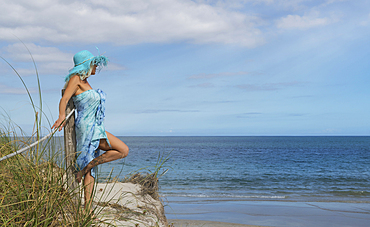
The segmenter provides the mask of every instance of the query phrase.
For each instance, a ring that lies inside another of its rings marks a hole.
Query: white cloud
[[[201,3],[209,4],[218,6],[219,7],[233,9],[239,9],[244,7],[249,4],[255,5],[264,4],[269,5],[275,2],[273,1],[275,0],[195,0],[196,2]]]
[[[24,88],[18,88],[10,87],[6,85],[2,84],[0,84],[0,94],[27,94],[27,90]],[[29,92],[32,93],[36,93],[36,89],[32,88],[29,88]]]
[[[200,84],[191,86],[188,87],[196,87],[207,88],[211,88],[215,86],[211,83],[204,83]]]
[[[235,87],[248,91],[270,91],[281,90],[281,89],[289,87],[302,86],[302,83],[300,82],[294,81],[292,82],[288,82],[274,83],[256,84],[246,84],[236,85]]]
[[[364,26],[368,26],[370,23],[370,14],[368,14],[366,18],[360,22],[360,25]]]
[[[15,43],[17,44],[12,44],[5,47],[1,50],[1,54],[9,61],[14,62],[17,64],[26,62],[31,64],[21,65],[21,68],[16,67],[16,69],[20,75],[24,76],[31,75],[35,75],[35,70],[32,62],[31,53],[33,58],[35,61],[38,71],[42,73],[63,74],[68,73],[67,69],[71,68],[73,65],[72,59],[73,55],[72,53],[66,53],[61,51],[57,48],[53,47],[44,47],[30,43],[25,43],[25,46],[21,43]]]
[[[55,47],[45,47],[41,46],[31,43],[25,43],[25,46],[21,43],[15,43],[17,44],[12,44],[5,47],[0,50],[0,55],[4,57],[7,61],[15,62],[15,64],[24,63],[26,62],[30,64],[25,65],[21,65],[22,68],[16,67],[17,72],[22,76],[35,75],[35,70],[30,53],[32,54],[33,59],[34,59],[39,73],[46,74],[52,74],[56,75],[60,74],[64,75],[69,72],[67,70],[73,67],[73,53],[67,53],[62,51]],[[121,66],[122,65],[111,63],[113,64],[109,64],[108,70],[125,70],[125,67]],[[28,49],[30,52],[29,54]]]
[[[247,72],[239,71],[241,72],[227,72],[211,74],[206,74],[204,73],[190,76],[189,79],[210,79],[220,77],[227,77],[241,75],[247,75],[251,73]]]
[[[345,2],[349,0],[325,0],[327,1],[323,3],[322,6],[326,6],[332,4],[334,4],[340,2]]]
[[[150,0],[110,0],[76,1],[46,0],[36,3],[22,0],[10,1],[0,0],[2,7],[0,31],[0,40],[15,40],[14,35],[27,42],[32,42],[43,40],[54,43],[77,42],[88,43],[105,42],[117,44],[133,44],[149,42],[167,42],[186,41],[196,43],[229,43],[252,47],[264,42],[260,30],[255,27],[259,19],[242,13],[202,3],[198,3],[188,0],[164,0],[160,1]]]
[[[327,17],[321,17],[323,18],[318,17],[318,13],[314,13],[307,16],[291,15],[287,16],[277,20],[276,22],[276,26],[281,29],[307,29],[320,26],[324,26],[333,23],[337,21],[336,19]]]
[[[70,53],[65,53],[59,50],[58,48],[54,47],[44,47],[30,43],[25,43],[25,46],[21,43],[16,43],[3,48],[7,55],[11,57],[13,60],[21,62],[27,62],[31,61],[31,57],[28,51],[28,49],[31,53],[33,57],[36,62],[48,62],[52,61],[59,62],[71,62],[72,58]]]

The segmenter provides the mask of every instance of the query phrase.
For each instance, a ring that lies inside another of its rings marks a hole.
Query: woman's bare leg
[[[107,151],[105,153],[94,159],[88,164],[85,168],[78,172],[76,177],[78,182],[81,182],[82,177],[86,175],[92,168],[100,164],[113,161],[119,159],[126,157],[128,155],[129,149],[127,145],[119,139],[110,133],[106,131],[108,139],[111,145],[111,147],[110,148],[106,140],[100,140],[99,149]]]
[[[90,171],[85,175],[84,180],[84,189],[85,207],[86,211],[91,212],[92,198],[92,194],[95,180],[93,176],[92,178],[91,171]]]
[[[91,173],[91,169],[96,166],[100,164],[123,158],[127,156],[129,151],[128,146],[116,137],[108,132],[106,132],[109,141],[111,145],[110,148],[106,140],[100,140],[99,149],[105,150],[106,152],[98,157],[94,159],[82,170],[78,172],[76,177],[78,182],[81,182],[83,176],[85,176],[84,179],[85,210],[90,213],[91,212],[92,198],[92,194],[95,180]]]

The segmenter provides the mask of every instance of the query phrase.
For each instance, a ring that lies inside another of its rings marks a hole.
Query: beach
[[[270,201],[251,201],[196,199],[192,198],[166,198],[165,209],[163,210],[163,198],[157,200],[148,195],[141,194],[141,186],[130,183],[117,183],[101,183],[97,185],[97,191],[95,197],[95,204],[110,204],[104,207],[97,205],[95,207],[99,213],[98,217],[105,223],[100,226],[104,226],[111,224],[118,226],[152,226],[197,227],[238,227],[265,226],[308,227],[312,226],[319,227],[333,226],[342,227],[348,226],[365,227],[370,223],[370,203],[319,202]]]
[[[332,226],[343,227],[347,226],[360,227],[369,226],[370,220],[370,203],[319,202],[292,202],[270,201],[206,201],[194,203],[190,201],[170,202],[168,207],[166,207],[166,215],[168,219],[168,223],[174,223],[174,226],[270,226],[303,227],[323,227]],[[209,223],[206,221],[213,221],[218,223]]]
[[[249,225],[230,223],[221,222],[209,221],[193,220],[175,219],[171,219],[170,221],[169,219],[169,224],[174,226],[177,227],[177,226],[182,227],[258,227],[254,225]]]
[[[225,226],[230,227],[246,227],[257,226],[255,225],[249,225],[216,221],[196,220],[174,219],[167,220],[163,205],[163,201],[159,199],[155,199],[150,195],[142,192],[142,186],[139,184],[114,182],[112,183],[100,183],[96,185],[96,189],[93,206],[96,217],[95,224],[102,226],[133,226],[137,227],[144,226],[156,226],[165,227],[169,226],[178,227],[184,227],[189,226],[198,227],[221,227]]]

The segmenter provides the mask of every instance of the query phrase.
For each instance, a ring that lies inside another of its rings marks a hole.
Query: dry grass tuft
[[[141,193],[142,195],[146,195],[146,194],[150,195],[153,199],[158,200],[159,198],[158,190],[159,190],[157,174],[155,173],[150,173],[152,174],[146,173],[135,173],[130,177],[123,182],[137,184],[141,185],[141,189],[142,189]]]

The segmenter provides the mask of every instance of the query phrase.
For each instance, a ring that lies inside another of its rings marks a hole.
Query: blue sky
[[[338,0],[231,0],[227,1],[205,0],[164,0],[160,1],[148,0],[112,0],[74,1],[44,0],[36,3],[22,0],[8,1],[0,0],[3,12],[0,16],[0,55],[12,64],[24,78],[37,104],[37,82],[31,59],[25,48],[18,38],[22,40],[33,54],[41,80],[44,110],[50,121],[55,121],[58,115],[60,91],[64,84],[64,77],[73,66],[72,58],[76,52],[86,49],[97,55],[96,47],[111,60],[109,65],[98,74],[88,79],[94,89],[100,88],[107,93],[105,126],[107,131],[120,136],[200,136],[309,135],[370,135],[369,106],[370,2],[363,0],[354,1]],[[6,114],[28,134],[32,132],[34,117],[30,103],[20,80],[3,60],[0,64],[0,95],[2,112]]]

